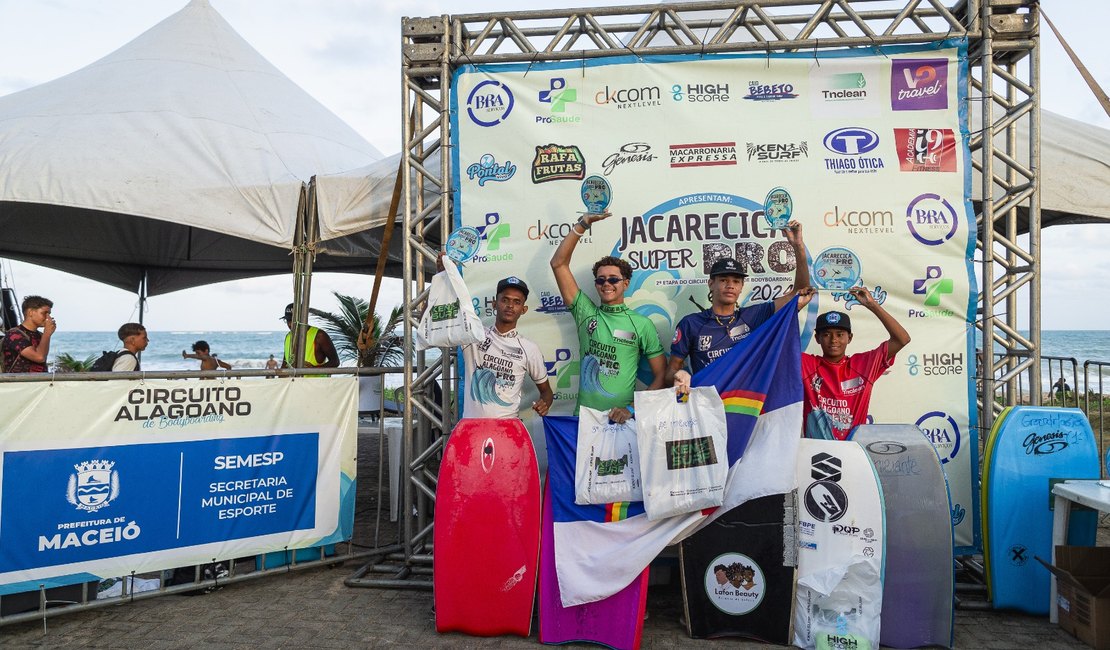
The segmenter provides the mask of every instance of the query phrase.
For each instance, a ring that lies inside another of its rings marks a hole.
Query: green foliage
[[[328,334],[342,359],[356,361],[357,367],[379,367],[398,366],[404,364],[404,336],[396,332],[401,324],[404,312],[400,305],[393,309],[388,320],[383,323],[380,314],[375,314],[372,321],[372,328],[375,344],[366,351],[360,351],[357,344],[362,327],[369,310],[368,302],[360,298],[332,292],[339,304],[339,310],[333,313],[313,308],[309,311],[317,320],[317,324]]]
[[[67,353],[61,353],[56,356],[54,361],[53,371],[63,373],[88,372],[97,359],[99,355],[94,354],[89,356],[83,360],[76,358]]]

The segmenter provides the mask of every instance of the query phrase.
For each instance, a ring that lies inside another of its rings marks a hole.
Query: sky
[[[423,17],[451,13],[473,13],[584,6],[583,0],[467,0],[210,0],[212,4],[253,47],[386,155],[400,151],[400,23],[402,16]],[[111,52],[183,7],[186,0],[0,0],[0,96],[41,84],[81,68]],[[1110,303],[1103,298],[1110,290],[1110,227],[1090,225],[1053,227],[1042,233],[1042,328],[1047,329],[1109,329]],[[149,298],[144,321],[152,331],[187,330],[279,330],[277,319],[291,294],[291,274],[217,284]],[[55,301],[54,312],[60,326],[71,330],[112,331],[122,322],[137,319],[138,301],[134,294],[39,266],[3,261],[1,279],[21,295],[42,294]],[[1042,108],[1109,129],[1110,121],[1047,27],[1042,25]],[[1105,57],[1104,26],[1110,23],[1110,3],[1042,0],[1042,6],[1105,90],[1110,91],[1110,57]],[[331,291],[370,298],[373,275],[315,274],[312,305],[329,311],[336,308]],[[401,302],[401,282],[387,278],[377,311],[384,313]],[[639,4],[640,0],[604,0],[595,6]]]

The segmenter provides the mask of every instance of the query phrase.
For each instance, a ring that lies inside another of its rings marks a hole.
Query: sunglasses
[[[596,277],[594,281],[596,285],[600,286],[606,283],[611,285],[615,285],[623,281],[625,279],[622,277],[608,276],[610,277]]]

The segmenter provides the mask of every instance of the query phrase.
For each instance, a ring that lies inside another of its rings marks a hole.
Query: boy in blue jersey
[[[809,275],[801,223],[792,219],[784,231],[787,242],[793,247],[796,263],[794,282],[789,291],[772,301],[742,307],[738,305],[747,275],[735,259],[723,258],[716,261],[711,268],[708,283],[712,305],[709,309],[685,316],[679,323],[673,338],[666,380],[680,395],[689,392],[691,374],[699,371],[727,352],[733,346],[770,318],[776,311],[786,304],[802,289],[809,285]],[[685,369],[687,357],[690,362],[690,370]]]

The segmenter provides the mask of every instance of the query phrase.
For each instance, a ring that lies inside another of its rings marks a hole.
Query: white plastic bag
[[[484,330],[481,321],[473,309],[471,295],[455,265],[448,262],[443,271],[433,276],[429,291],[428,306],[421,318],[415,333],[415,343],[417,351],[435,347],[445,347],[460,346],[482,342],[484,338]]]
[[[643,500],[635,419],[622,424],[609,422],[608,413],[583,406],[580,410],[576,458],[575,485],[575,503],[581,505],[636,501]]]
[[[692,388],[687,402],[677,402],[674,389],[635,392],[635,398],[645,511],[651,521],[721,505],[728,468],[726,422],[723,402],[714,386]]]

